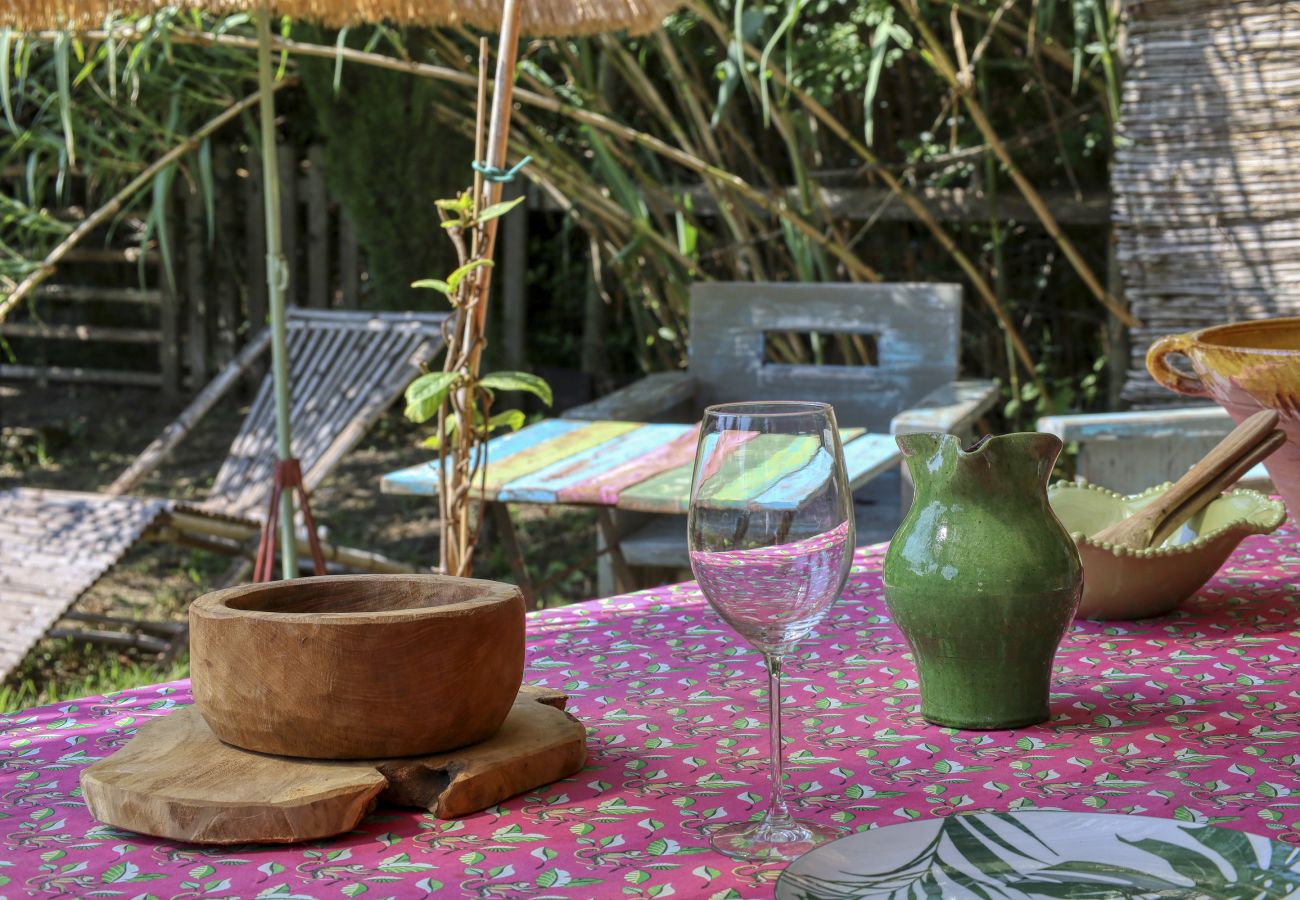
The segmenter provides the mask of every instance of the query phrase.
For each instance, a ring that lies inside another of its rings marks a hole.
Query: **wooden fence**
[[[169,393],[198,391],[266,321],[265,236],[261,170],[258,155],[219,145],[213,148],[213,202],[210,209],[200,185],[187,175],[178,178],[165,216],[173,266],[164,267],[156,238],[141,247],[144,222],[137,218],[118,223],[108,241],[81,248],[21,312],[0,326],[0,336],[10,339],[22,365],[0,365],[0,376],[155,386]],[[323,148],[280,145],[282,246],[290,271],[286,299],[289,304],[314,308],[351,309],[362,303],[366,280],[364,259],[353,227],[327,188]],[[511,369],[527,369],[527,249],[530,216],[513,214],[503,221],[498,296],[494,304],[491,344],[497,365]],[[912,214],[884,192],[863,188],[825,188],[822,200],[846,218],[909,221]],[[987,215],[987,199],[971,192],[933,190],[922,199],[941,221],[982,221]],[[1081,226],[1106,227],[1110,198],[1103,194],[1051,198],[1058,221]],[[527,207],[543,214],[559,210],[543,193],[529,190]],[[1002,203],[1003,216],[1028,221],[1033,215],[1012,199]],[[707,214],[711,198],[703,191],[692,192],[692,207]],[[602,325],[588,322],[583,344],[600,343]],[[139,355],[120,352],[127,342],[141,348]],[[522,185],[510,185],[509,196],[516,196]]]
[[[74,251],[60,269],[0,330],[20,363],[0,365],[0,378],[95,382],[157,387],[168,393],[199,390],[266,321],[265,231],[260,160],[231,146],[214,146],[212,203],[208,203],[198,182],[185,175],[178,177],[164,215],[166,235],[152,235],[145,243],[146,221],[129,216]],[[280,145],[282,247],[290,270],[286,302],[304,307],[349,309],[359,306],[364,278],[364,262],[354,229],[326,186],[322,148]],[[170,247],[171,267],[163,265],[162,241]],[[73,220],[87,211],[72,208],[65,215]],[[122,353],[124,344],[141,348],[138,354]]]

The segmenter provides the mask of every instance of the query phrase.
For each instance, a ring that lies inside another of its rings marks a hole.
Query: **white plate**
[[[1107,898],[1300,898],[1300,848],[1226,828],[1140,816],[1042,811],[963,815],[892,825],[850,835],[814,849],[792,863],[777,881],[776,900],[859,900],[863,898]]]

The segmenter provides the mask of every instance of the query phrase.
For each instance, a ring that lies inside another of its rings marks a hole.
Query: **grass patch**
[[[93,654],[95,664],[76,675],[51,679],[41,659],[50,648],[39,648],[30,654],[23,667],[0,686],[0,711],[7,714],[27,708],[138,687],[188,677],[189,671],[188,657],[184,657],[167,666],[161,666],[156,663],[116,659],[104,661],[101,654],[83,645],[67,641],[58,642],[50,641],[44,643],[69,645],[64,649],[69,653]]]

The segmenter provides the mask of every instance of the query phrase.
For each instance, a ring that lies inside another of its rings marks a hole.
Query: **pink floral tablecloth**
[[[691,584],[540,613],[530,623],[528,679],[569,692],[571,708],[590,728],[590,762],[582,774],[459,821],[440,821],[420,812],[381,807],[355,833],[312,845],[203,849],[118,831],[92,821],[78,796],[78,772],[125,742],[140,723],[191,701],[186,681],[0,716],[0,896],[143,897],[631,897],[742,898],[771,896],[781,865],[741,863],[710,852],[702,835],[708,825],[753,816],[763,804],[766,739],[760,659],[723,625]],[[879,587],[880,548],[860,552],[850,585],[825,624],[790,663],[787,697],[788,771],[798,806],[808,815],[857,829],[970,811],[1036,808],[1135,813],[1216,823],[1300,844],[1300,548],[1291,531],[1247,541],[1213,582],[1174,616],[1134,623],[1076,623],[1058,654],[1050,724],[1011,732],[963,732],[930,726],[920,720],[914,669],[882,603]]]

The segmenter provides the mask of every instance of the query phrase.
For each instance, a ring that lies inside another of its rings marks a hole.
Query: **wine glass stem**
[[[783,661],[780,655],[766,652],[765,657],[769,680],[769,725],[771,749],[770,769],[772,782],[770,803],[764,818],[768,825],[792,821],[784,795],[783,770],[783,749],[781,719],[781,680]]]

